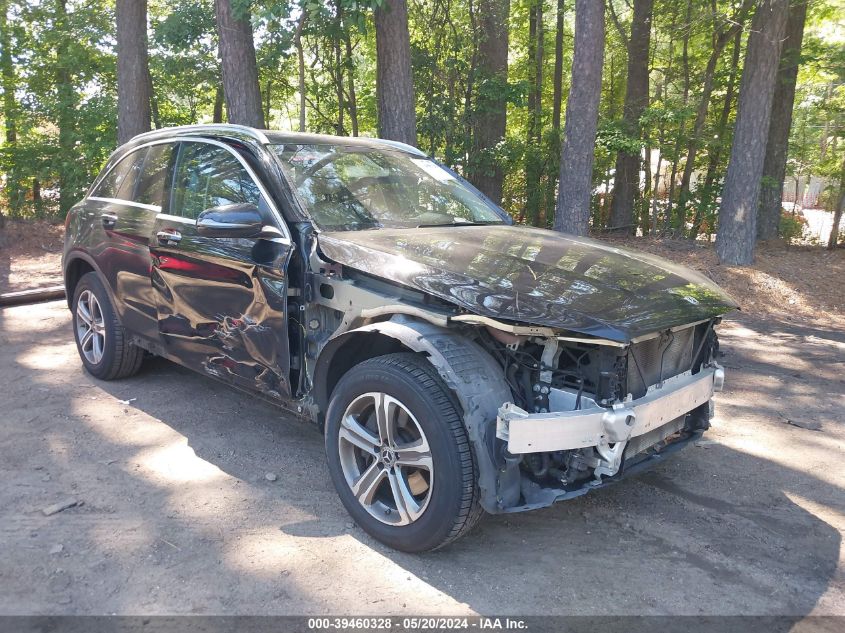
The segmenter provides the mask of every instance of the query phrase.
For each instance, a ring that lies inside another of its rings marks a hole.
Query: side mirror
[[[261,234],[264,223],[263,218],[256,205],[249,203],[240,203],[215,207],[205,210],[197,217],[196,224],[198,234],[207,237],[245,238],[257,237]]]

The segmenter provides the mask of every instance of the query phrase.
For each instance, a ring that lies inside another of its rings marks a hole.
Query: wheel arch
[[[481,503],[486,511],[493,513],[502,511],[497,492],[497,461],[495,435],[496,419],[499,406],[513,398],[500,366],[482,347],[459,332],[401,315],[397,315],[389,320],[370,324],[341,334],[328,342],[318,358],[314,374],[315,400],[321,412],[325,412],[334,387],[346,371],[367,359],[399,351],[407,351],[422,354],[432,364],[446,385],[456,397],[478,466]]]
[[[344,374],[357,364],[370,359],[396,352],[415,351],[398,339],[370,326],[360,328],[346,332],[330,340],[321,351],[314,370],[314,399],[320,411],[325,413],[335,387]]]
[[[69,308],[72,309],[73,298],[75,293],[75,288],[82,277],[89,272],[93,272],[97,273],[106,288],[107,292],[111,295],[111,290],[105,280],[101,272],[92,258],[81,252],[71,252],[66,260],[63,273],[66,296],[66,300]]]

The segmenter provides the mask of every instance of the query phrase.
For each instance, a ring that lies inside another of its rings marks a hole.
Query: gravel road
[[[729,379],[708,438],[650,472],[579,499],[528,514],[487,518],[470,536],[428,556],[400,554],[381,546],[352,524],[336,496],[325,469],[322,439],[315,429],[247,396],[163,360],[151,359],[137,378],[111,383],[98,382],[83,372],[71,337],[69,313],[63,301],[0,310],[0,614],[726,614],[845,615],[842,537],[845,526],[845,333],[751,321],[748,317],[722,325],[722,346]],[[44,510],[75,504],[46,517]]]

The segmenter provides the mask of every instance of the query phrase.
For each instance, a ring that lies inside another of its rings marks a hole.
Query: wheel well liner
[[[365,331],[353,330],[330,341],[323,349],[319,357],[314,376],[314,398],[321,412],[326,411],[333,390],[342,376],[355,365],[372,358],[402,351],[412,351],[395,338],[377,331],[369,330]]]
[[[321,411],[325,411],[333,386],[345,372],[359,362],[380,355],[397,351],[409,351],[425,354],[447,386],[455,395],[462,409],[464,423],[477,461],[482,505],[488,512],[495,513],[503,511],[497,493],[497,457],[495,453],[495,430],[498,408],[513,397],[498,363],[479,345],[456,331],[404,316],[398,315],[387,321],[370,324],[344,333],[329,341],[318,358],[314,376],[315,398]]]

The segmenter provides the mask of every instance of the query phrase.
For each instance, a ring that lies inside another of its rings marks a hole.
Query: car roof
[[[417,148],[401,142],[385,139],[358,137],[346,137],[320,134],[262,130],[246,126],[231,124],[208,124],[200,125],[178,126],[158,129],[134,137],[126,146],[131,146],[174,136],[194,136],[216,138],[228,138],[252,144],[266,145],[289,144],[316,145],[338,145],[379,149],[392,148],[422,157],[427,155]]]

